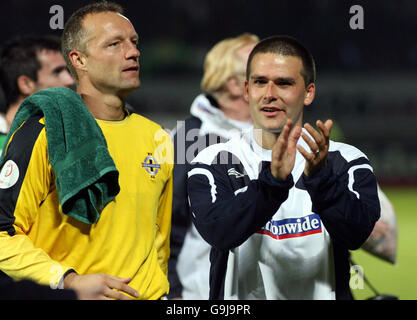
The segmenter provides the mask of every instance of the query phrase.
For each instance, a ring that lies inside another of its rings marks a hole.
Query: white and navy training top
[[[193,161],[188,174],[187,188],[194,224],[201,235],[212,247],[210,255],[210,299],[353,299],[349,287],[349,251],[359,248],[369,236],[380,214],[380,206],[377,193],[377,183],[368,159],[361,151],[350,145],[330,141],[328,163],[324,169],[310,177],[304,176],[305,158],[297,151],[294,169],[285,181],[275,179],[270,172],[271,151],[262,148],[254,141],[252,130],[224,143],[213,145],[201,151]],[[308,150],[306,143],[301,138],[298,143]]]

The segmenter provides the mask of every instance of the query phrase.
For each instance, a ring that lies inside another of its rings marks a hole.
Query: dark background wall
[[[130,96],[128,102],[139,112],[159,122],[168,128],[173,128],[179,120],[184,120],[194,97],[198,94],[204,56],[208,49],[219,40],[245,32],[255,33],[261,38],[276,34],[289,34],[299,39],[309,48],[316,60],[318,73],[316,98],[312,106],[306,109],[306,120],[333,118],[343,132],[344,141],[356,145],[368,155],[381,182],[417,183],[417,173],[417,4],[416,0],[366,1],[319,0],[280,1],[274,0],[155,0],[151,1],[116,1],[124,6],[126,15],[132,22],[140,37],[142,87]],[[61,34],[62,30],[50,28],[51,6],[60,5],[64,10],[65,21],[73,11],[92,1],[68,0],[39,1],[18,0],[11,2],[0,2],[0,44],[18,34]],[[349,21],[353,15],[348,12],[352,5],[361,5],[364,12],[364,30],[351,30]]]

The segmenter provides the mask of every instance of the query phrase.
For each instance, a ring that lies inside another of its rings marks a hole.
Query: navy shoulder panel
[[[15,133],[7,149],[7,151],[0,167],[0,179],[6,178],[12,174],[13,174],[13,170],[18,171],[18,180],[9,186],[6,185],[7,181],[0,181],[4,185],[0,190],[0,231],[6,231],[11,235],[13,235],[15,231],[13,226],[14,220],[14,212],[17,201],[24,178],[31,158],[33,147],[44,125],[38,122],[41,116],[36,116],[26,121]]]

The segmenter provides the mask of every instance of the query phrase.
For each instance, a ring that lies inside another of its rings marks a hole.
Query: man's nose
[[[140,55],[140,52],[135,43],[130,43],[127,50],[126,55],[126,59],[136,58],[135,59],[137,60]]]
[[[66,70],[64,70],[61,74],[61,78],[62,86],[69,87],[73,85],[74,84],[74,80],[70,73]]]
[[[269,81],[266,87],[265,95],[264,96],[264,100],[266,100],[268,102],[273,101],[277,99],[277,94],[275,88],[276,90],[274,83],[271,81]]]

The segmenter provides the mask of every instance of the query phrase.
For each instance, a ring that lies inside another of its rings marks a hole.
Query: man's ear
[[[249,102],[248,95],[249,97],[248,88],[248,82],[249,81],[245,80],[244,87],[244,99],[248,102]]]
[[[304,105],[306,106],[310,105],[313,101],[315,96],[315,85],[314,83],[310,83],[307,87],[306,90],[306,94],[304,100]]]
[[[25,75],[20,75],[17,79],[17,85],[22,96],[29,96],[33,94],[35,92],[36,88],[36,84],[34,80],[33,80],[29,77]]]
[[[69,59],[71,63],[76,70],[82,71],[86,71],[87,67],[87,60],[85,55],[81,52],[77,50],[72,50],[69,54]]]

